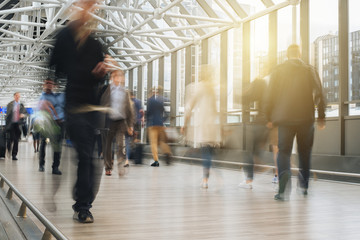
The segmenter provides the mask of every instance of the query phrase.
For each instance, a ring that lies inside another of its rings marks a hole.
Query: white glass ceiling
[[[207,38],[235,27],[240,27],[242,22],[257,16],[268,9],[276,9],[298,1],[278,0],[106,0],[99,3],[99,10],[95,17],[98,21],[95,34],[104,46],[104,50],[115,58],[124,70],[128,70],[152,61]],[[58,29],[62,28],[75,12],[72,6],[73,0],[3,0],[0,4],[0,106],[4,106],[11,100],[15,91],[21,92],[23,103],[30,106],[36,102],[42,90],[42,82],[48,75],[48,59],[54,43],[54,38]]]

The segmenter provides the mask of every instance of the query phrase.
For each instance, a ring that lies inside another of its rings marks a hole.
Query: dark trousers
[[[73,197],[76,202],[73,206],[74,211],[84,210],[88,210],[92,207],[92,203],[95,198],[99,188],[102,168],[100,164],[97,163],[93,155],[94,154],[95,138],[95,127],[93,121],[96,116],[92,113],[78,114],[69,114],[66,122],[67,132],[74,147],[77,153],[78,161],[77,178],[73,192]]]
[[[269,131],[267,127],[264,125],[260,124],[256,124],[252,126],[252,136],[250,145],[251,147],[251,155],[250,155],[246,158],[247,162],[246,161],[247,165],[245,165],[244,169],[246,173],[247,177],[246,176],[247,180],[253,180],[254,164],[254,158],[257,158],[257,160],[260,160],[263,154],[265,145],[267,140]]]
[[[111,155],[112,155],[112,145],[114,138],[116,139],[117,149],[117,153],[118,162],[123,161],[126,157],[123,150],[124,145],[124,141],[123,140],[124,136],[127,131],[127,127],[125,121],[126,120],[117,120],[113,121],[113,119],[110,123],[109,130],[106,137],[106,142],[105,146],[104,159],[105,169],[108,170],[112,170],[113,168],[113,164],[114,160]]]
[[[50,138],[50,140],[53,146],[53,152],[54,150],[53,159],[53,163],[52,168],[54,169],[59,167],[60,163],[62,146],[62,142],[64,134],[64,128],[63,123],[59,123],[60,131],[60,133]],[[40,149],[39,154],[39,166],[44,166],[45,162],[46,151],[46,137],[42,136],[41,137]]]
[[[9,130],[8,128],[9,138],[7,142],[7,148],[9,153],[11,152],[12,157],[16,157],[18,152],[18,145],[21,134],[19,123],[11,123]]]
[[[277,160],[279,177],[279,193],[284,193],[288,185],[288,189],[290,193],[291,187],[291,182],[290,159],[293,143],[294,137],[296,136],[298,148],[299,166],[299,175],[298,175],[300,187],[307,189],[309,180],[310,172],[310,165],[314,134],[314,127],[313,123],[305,123],[301,124],[288,126],[278,126],[278,133],[279,141],[278,143],[279,151]]]

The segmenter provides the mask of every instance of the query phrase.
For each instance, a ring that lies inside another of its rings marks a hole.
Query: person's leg
[[[105,146],[105,150],[103,154],[104,158],[104,162],[105,168],[106,171],[111,171],[113,166],[113,159],[111,155],[112,155],[112,143],[114,138],[116,134],[116,131],[115,126],[116,126],[112,120],[110,124],[109,130],[107,133]],[[108,173],[110,172],[106,172]],[[111,175],[111,172],[110,173]]]
[[[279,151],[277,161],[278,166],[279,178],[279,189],[278,193],[283,195],[280,197],[284,198],[283,194],[285,193],[286,187],[289,183],[289,186],[288,193],[290,193],[291,187],[291,182],[290,159],[293,142],[293,141],[295,134],[294,127],[288,126],[279,126],[278,129],[279,145],[278,143]]]
[[[37,151],[36,146],[36,136],[34,135],[37,135],[33,132],[32,134],[33,140],[34,153],[38,152]]]
[[[298,127],[297,138],[298,149],[299,161],[299,174],[298,178],[300,187],[304,190],[304,194],[306,189],[308,189],[308,185],[310,173],[311,154],[312,150],[314,135],[314,127],[313,123],[309,124],[305,124]]]
[[[116,140],[117,150],[117,157],[118,163],[122,162],[124,161],[126,157],[126,153],[125,153],[124,152],[124,137],[126,130],[127,132],[126,126],[124,121],[120,121],[117,129],[117,136]],[[126,149],[125,151],[126,152]]]
[[[201,147],[201,153],[203,164],[203,177],[202,186],[203,188],[207,188],[208,186],[208,181],[210,173],[210,169],[212,164],[212,155],[213,149],[208,145],[206,145]]]
[[[45,158],[46,152],[45,154],[46,146],[46,138],[42,136],[41,137],[41,141],[39,155],[39,171],[42,172],[44,171]]]
[[[17,124],[14,124],[14,129],[13,127],[14,135],[13,141],[12,156],[13,160],[17,160],[16,155],[17,157],[18,150],[18,146],[19,140],[21,136],[21,131],[19,127],[19,124],[15,123]]]
[[[69,113],[67,121],[67,131],[71,141],[77,153],[78,160],[77,179],[74,187],[73,196],[76,202],[73,206],[74,212],[75,210],[74,218],[83,223],[90,223],[94,221],[92,215],[89,210],[91,208],[97,192],[97,188],[100,178],[96,176],[95,172],[96,172],[95,166],[93,160],[93,154],[95,142],[94,126],[90,123],[92,115],[90,114],[82,114],[70,115]]]
[[[171,150],[169,146],[166,142],[167,141],[167,137],[165,131],[165,127],[159,127],[159,141],[160,147],[162,151],[165,155],[167,165],[168,164],[170,164],[171,160],[172,153]]]
[[[127,167],[129,166],[129,160],[131,157],[131,152],[133,140],[133,136],[131,136],[127,134],[125,134],[125,146],[126,154],[126,158],[124,166]]]
[[[148,127],[149,140],[150,140],[151,149],[155,165],[154,166],[158,164],[158,149],[157,151],[158,143],[158,130],[156,126],[151,126],[153,127]]]
[[[54,153],[53,158],[52,173],[57,175],[61,175],[62,174],[59,168],[61,156],[62,147],[63,133],[63,125],[59,123],[60,131],[54,138],[53,145],[52,143]]]

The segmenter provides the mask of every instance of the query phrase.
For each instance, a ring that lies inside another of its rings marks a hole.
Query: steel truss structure
[[[263,10],[255,13],[243,0],[106,0],[99,3],[98,10],[94,16],[97,20],[95,34],[104,46],[105,51],[116,59],[124,70],[129,70],[148,63],[194,44],[198,44],[203,40],[224,32],[232,28],[241,27],[244,22],[250,21],[299,1],[289,0],[253,0],[263,5]],[[12,98],[13,93],[18,90],[22,95],[22,100],[27,103],[35,102],[41,93],[43,80],[48,74],[48,60],[55,40],[56,32],[66,24],[75,12],[74,0],[3,0],[0,4],[0,106],[5,106]]]

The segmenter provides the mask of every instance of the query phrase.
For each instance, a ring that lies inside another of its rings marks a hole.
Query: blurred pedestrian
[[[301,55],[299,46],[294,44],[289,46],[287,50],[287,54],[288,60],[275,68],[271,75],[268,94],[265,108],[266,116],[269,121],[269,126],[273,125],[278,126],[278,143],[279,151],[277,160],[279,177],[279,187],[278,194],[275,195],[275,200],[288,200],[291,188],[291,182],[290,159],[293,142],[295,135],[297,140],[299,161],[299,169],[298,182],[300,191],[303,195],[307,195],[308,191],[310,170],[311,155],[314,136],[315,106],[317,106],[318,116],[318,125],[321,130],[325,127],[325,102],[320,79],[318,74],[313,67],[305,63],[300,59]]]
[[[92,223],[94,219],[90,209],[98,191],[101,177],[98,173],[101,172],[101,167],[97,165],[94,160],[95,130],[97,126],[97,114],[96,110],[99,105],[99,100],[97,96],[97,90],[107,71],[101,44],[91,34],[92,30],[97,26],[92,15],[97,8],[97,0],[79,0],[73,8],[78,10],[77,19],[69,24],[58,33],[56,43],[52,53],[50,65],[56,65],[56,75],[62,73],[66,75],[67,79],[65,94],[66,104],[65,102],[66,126],[67,132],[74,147],[77,153],[78,162],[77,177],[74,188],[73,195],[75,202],[73,206],[74,214],[74,219],[82,223]]]
[[[214,68],[210,65],[201,65],[199,72],[199,79],[198,83],[192,83],[186,87],[186,100],[184,121],[184,125],[182,129],[182,133],[185,134],[186,141],[193,144],[197,147],[201,149],[201,151],[203,162],[203,179],[201,185],[202,188],[208,188],[208,181],[210,174],[211,163],[214,147],[220,144],[220,125],[216,123],[218,117],[218,113],[216,105],[216,96],[214,86]],[[193,121],[189,120],[193,117]]]
[[[130,95],[132,103],[134,115],[134,128],[133,135],[126,134],[125,136],[126,154],[126,159],[125,164],[124,166],[128,168],[129,164],[128,160],[132,157],[131,154],[133,152],[132,149],[134,149],[134,144],[140,142],[141,132],[141,128],[144,122],[144,112],[143,107],[140,100],[136,99],[133,91],[130,91]]]
[[[61,95],[63,93],[53,93],[54,85],[55,85],[54,80],[49,78],[44,81],[43,92],[40,97],[39,104],[39,111],[45,113],[45,115],[47,111],[49,117],[51,117],[46,120],[53,122],[50,125],[51,129],[44,128],[41,134],[41,139],[39,159],[39,171],[44,173],[45,155],[46,151],[45,150],[47,144],[46,139],[49,138],[53,149],[53,155],[52,174],[60,175],[62,174],[59,168],[61,156],[63,135],[64,133],[64,99]],[[35,124],[37,121],[35,118]],[[56,129],[54,132],[54,128]]]
[[[18,160],[17,156],[18,150],[18,145],[21,134],[21,129],[20,131],[21,123],[26,116],[27,112],[24,106],[20,101],[20,97],[21,97],[19,92],[15,92],[17,93],[14,93],[14,100],[9,103],[8,103],[7,107],[6,118],[6,130],[9,136],[8,140],[7,145],[8,154],[11,154],[12,158],[12,160]]]
[[[158,86],[152,93],[151,97],[147,101],[146,121],[148,130],[148,134],[150,142],[152,154],[154,162],[150,165],[153,167],[160,167],[158,156],[158,145],[162,150],[165,155],[166,164],[170,164],[172,154],[170,148],[166,142],[167,140],[164,123],[167,118],[167,114],[166,113],[164,104],[166,100],[162,95],[163,90],[162,86]]]
[[[102,105],[106,106],[110,106],[112,111],[108,114],[107,123],[108,131],[105,138],[106,139],[104,155],[105,173],[108,177],[112,174],[113,164],[114,161],[111,155],[112,145],[114,138],[116,138],[116,144],[118,145],[117,152],[117,160],[118,164],[119,174],[121,174],[121,165],[125,165],[126,154],[123,150],[124,146],[124,137],[126,133],[132,136],[133,132],[134,116],[133,108],[129,92],[125,88],[125,75],[124,71],[120,70],[116,70],[111,73],[110,79],[112,83],[107,86],[102,96]]]
[[[251,127],[252,131],[251,144],[250,142],[251,150],[251,155],[247,159],[245,167],[244,165],[244,170],[246,174],[246,179],[238,185],[240,186],[238,187],[252,189],[253,187],[252,183],[254,176],[254,162],[260,163],[268,137],[269,131],[266,125],[267,122],[264,113],[263,109],[263,105],[265,93],[267,89],[267,84],[265,80],[260,78],[256,78],[250,85],[248,89],[244,93],[243,97],[244,105],[246,104],[255,103],[257,113],[254,117]]]

